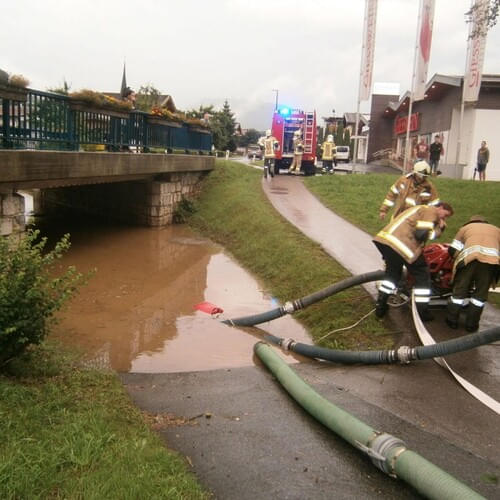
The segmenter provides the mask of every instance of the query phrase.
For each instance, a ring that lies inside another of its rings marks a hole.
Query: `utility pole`
[[[276,93],[275,98],[275,110],[279,109],[278,108],[278,98],[279,90],[277,89],[272,89],[272,91]]]

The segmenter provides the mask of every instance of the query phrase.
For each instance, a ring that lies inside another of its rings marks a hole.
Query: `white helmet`
[[[331,134],[327,136],[327,142],[333,142],[333,134],[332,136]]]
[[[265,131],[267,132],[265,133],[266,137],[270,137],[271,135],[271,130],[269,129]]]
[[[420,160],[414,164],[413,171],[415,173],[424,176],[429,176],[431,172],[429,164],[424,160]]]
[[[299,129],[295,130],[294,135],[294,136],[298,137],[301,136],[301,131],[302,130]]]

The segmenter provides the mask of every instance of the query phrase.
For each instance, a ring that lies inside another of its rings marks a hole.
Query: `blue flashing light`
[[[290,114],[290,108],[286,107],[284,107],[280,109],[279,112],[281,115],[285,116]]]

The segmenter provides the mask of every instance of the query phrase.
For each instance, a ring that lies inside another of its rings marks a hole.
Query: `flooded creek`
[[[255,328],[242,329],[224,325],[219,320],[255,314],[277,307],[276,301],[262,292],[256,280],[225,253],[222,248],[210,241],[199,237],[186,226],[178,225],[160,229],[150,228],[115,226],[88,222],[84,224],[74,222],[61,225],[55,230],[42,229],[52,243],[65,232],[71,233],[71,248],[61,261],[64,266],[73,265],[82,273],[96,268],[95,273],[58,315],[59,321],[50,337],[80,348],[97,364],[122,372],[171,372],[194,371],[254,365],[253,346],[267,332],[309,343],[310,338],[302,326],[292,318],[287,316]],[[194,305],[208,300],[225,310],[218,320],[203,312],[196,310]],[[287,362],[296,361],[292,356],[287,355]]]

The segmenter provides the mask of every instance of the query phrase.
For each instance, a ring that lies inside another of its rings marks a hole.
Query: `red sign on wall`
[[[406,133],[407,129],[407,124],[408,116],[403,116],[397,118],[395,122],[395,134],[401,134]],[[413,113],[410,118],[410,126],[409,131],[415,131],[419,129],[419,119],[420,113]]]

